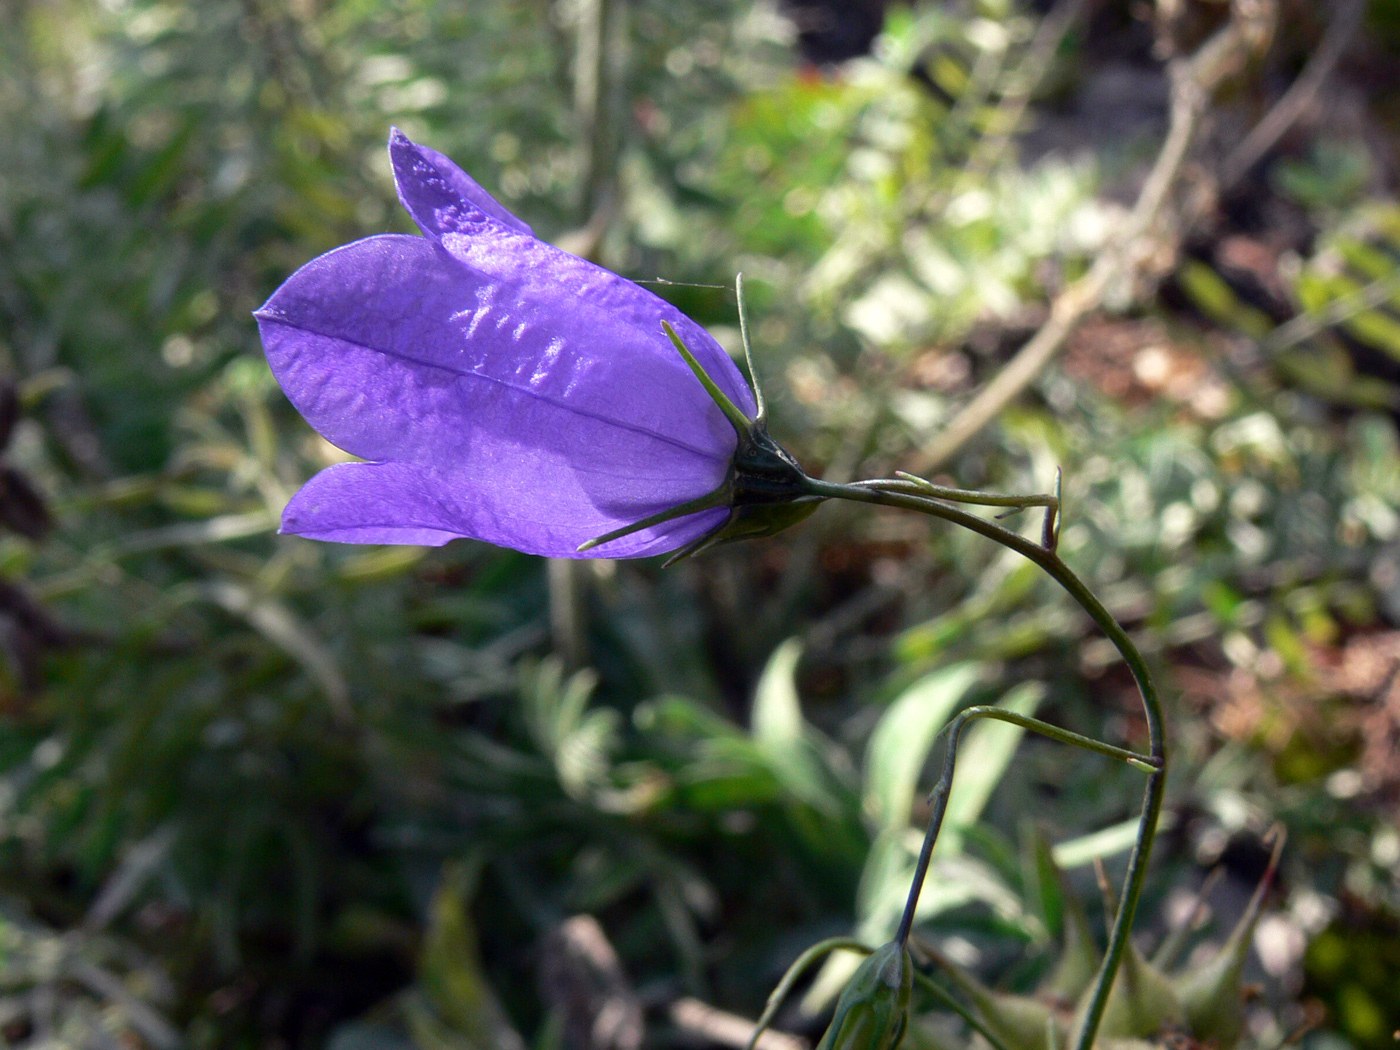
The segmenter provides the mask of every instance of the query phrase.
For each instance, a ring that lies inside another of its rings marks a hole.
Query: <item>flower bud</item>
[[[832,1021],[816,1050],[895,1050],[903,1036],[908,1022],[914,965],[906,946],[891,941],[873,953],[862,963],[838,999]]]
[[[1004,993],[992,992],[975,1001],[989,1029],[1002,1040],[1009,1050],[1052,1050],[1066,1045],[1065,1025],[1060,1014],[1050,1005],[1035,998]]]
[[[1261,911],[1264,896],[1277,868],[1283,845],[1283,833],[1275,832],[1275,842],[1269,864],[1244,913],[1221,949],[1205,965],[1189,969],[1175,977],[1175,989],[1183,1004],[1192,1035],[1198,1040],[1210,1043],[1222,1050],[1228,1050],[1238,1042],[1244,1028],[1245,1014],[1242,975],[1253,932]]]
[[[1146,1038],[1154,1035],[1167,1025],[1181,1025],[1185,1023],[1185,1011],[1169,979],[1143,957],[1134,944],[1129,941],[1107,1002],[1100,1027],[1100,1035],[1107,1038]],[[1075,1027],[1076,1033],[1081,1029],[1092,993],[1091,989],[1081,1001]]]
[[[1035,998],[994,991],[941,955],[931,952],[954,985],[976,1008],[989,1032],[995,1036],[1010,1050],[1051,1050],[1065,1045],[1065,1025],[1061,1014],[1051,1003]]]

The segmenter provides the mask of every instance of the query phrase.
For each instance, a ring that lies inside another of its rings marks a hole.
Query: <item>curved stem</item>
[[[960,715],[949,724],[943,771],[930,797],[931,813],[927,831],[924,837],[905,907],[895,938],[898,943],[905,944],[911,933],[920,894],[931,860],[931,855],[944,819],[949,798],[957,750],[962,730],[968,721]]]
[[[807,478],[806,488],[812,495],[883,505],[925,513],[957,524],[1024,555],[1059,583],[1098,624],[1123,657],[1141,693],[1149,737],[1149,754],[1154,771],[1149,774],[1145,791],[1143,813],[1108,946],[1074,1050],[1088,1050],[1093,1044],[1118,967],[1128,942],[1132,921],[1144,888],[1147,866],[1165,796],[1167,752],[1161,703],[1143,658],[1125,631],[1078,576],[1060,558],[1050,544],[1040,545],[1006,528],[925,495],[859,485],[840,484]],[[920,873],[924,872],[947,805],[947,794],[935,789],[929,835],[920,854]],[[916,884],[900,932],[907,937],[917,896]],[[956,742],[951,727],[945,769],[951,783],[950,765]]]
[[[1120,760],[1148,773],[1155,773],[1158,768],[1153,758],[1080,735],[1029,716],[995,707],[975,706],[962,710],[937,735],[948,737],[941,774],[930,797],[932,812],[912,881],[910,894],[895,939],[902,944],[907,940],[912,929],[919,894],[931,860],[931,853],[940,831],[954,777],[957,750],[963,730],[968,723],[981,719],[1003,721],[1067,744]]]
[[[811,946],[792,963],[777,986],[769,996],[764,1010],[757,1021],[744,1050],[754,1050],[763,1032],[768,1028],[782,1003],[797,981],[811,964],[823,955],[838,950],[854,951],[867,955],[871,954],[872,949],[860,941],[851,938],[832,937]]]

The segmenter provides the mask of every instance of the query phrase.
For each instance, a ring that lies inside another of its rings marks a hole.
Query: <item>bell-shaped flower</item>
[[[366,462],[337,464],[315,475],[285,508],[281,531],[340,542],[438,544],[469,536],[534,554],[570,557],[592,539],[599,557],[639,557],[771,531],[810,510],[815,501],[794,488],[802,474],[765,434],[760,408],[737,366],[703,328],[632,282],[543,242],[450,160],[394,131],[388,145],[399,198],[425,236],[379,235],[330,251],[295,272],[256,314],[270,367],[294,406],[327,441]],[[789,477],[785,491],[749,496],[735,457]]]

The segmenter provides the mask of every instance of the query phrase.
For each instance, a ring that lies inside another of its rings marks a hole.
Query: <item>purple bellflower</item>
[[[545,243],[446,157],[393,130],[388,144],[399,198],[425,236],[377,235],[326,253],[295,272],[255,315],[271,370],[296,408],[327,441],[367,462],[336,464],[313,477],[285,507],[281,531],[336,542],[438,544],[466,536],[548,557],[640,557],[676,550],[679,557],[731,539],[773,533],[810,513],[818,501],[803,491],[801,469],[767,434],[762,406],[729,356],[701,327],[638,285]]]

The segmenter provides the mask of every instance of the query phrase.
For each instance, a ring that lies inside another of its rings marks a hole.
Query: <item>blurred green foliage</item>
[[[455,158],[543,235],[569,244],[590,226],[575,55],[584,3],[547,0],[11,0],[0,8],[0,347],[26,411],[5,456],[46,494],[58,526],[47,538],[0,538],[0,642],[9,658],[0,697],[0,1038],[78,1046],[564,1046],[566,1002],[538,973],[543,939],[571,914],[596,915],[648,1010],[649,1047],[683,1038],[666,1006],[687,995],[750,1016],[802,946],[833,932],[887,938],[910,873],[935,731],[968,702],[1002,703],[1119,742],[1143,735],[1125,676],[1071,604],[1029,566],[977,539],[896,515],[828,507],[799,530],[661,573],[653,564],[582,563],[564,584],[537,560],[463,541],[440,550],[336,547],[273,534],[285,498],[337,454],[295,417],[264,366],[249,312],[307,259],[355,237],[412,227],[395,203],[383,146],[390,123]],[[1281,820],[1293,835],[1251,978],[1265,982],[1246,1038],[1272,1047],[1325,1007],[1315,1046],[1387,1046],[1396,1008],[1395,959],[1400,847],[1386,809],[1400,783],[1392,751],[1400,735],[1400,446],[1396,437],[1400,211],[1381,191],[1375,139],[1337,129],[1270,165],[1264,187],[1308,232],[1261,267],[1268,295],[1222,252],[1190,254],[1159,300],[1088,324],[1063,358],[950,468],[960,484],[1028,491],[1065,469],[1064,553],[1151,655],[1175,703],[1176,772],[1146,912],[1154,938],[1211,864],[1224,863],[1227,888],[1253,887],[1258,836]],[[789,26],[770,5],[727,0],[632,0],[619,24],[609,113],[619,131],[612,205],[592,254],[669,296],[733,345],[732,272],[744,269],[776,433],[816,472],[873,478],[903,467],[1111,234],[1142,143],[1090,135],[1091,113],[1035,158],[977,152],[1035,34],[1035,17],[1006,3],[922,4],[893,12],[874,53],[832,75],[796,68]],[[1054,966],[1061,900],[1026,861],[1026,818],[1048,827],[1079,894],[1096,856],[1118,877],[1142,783],[1136,773],[986,724],[972,734],[921,917],[924,932],[1000,988],[1027,991]],[[1094,41],[1070,37],[1044,117],[1096,76]],[[950,1015],[927,1012],[919,1038],[966,1039]],[[829,1003],[844,965],[834,960],[806,998]],[[23,662],[41,649],[41,679],[27,684]]]

